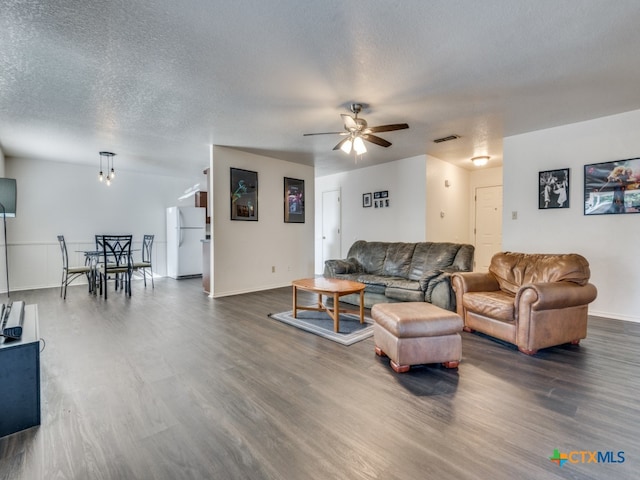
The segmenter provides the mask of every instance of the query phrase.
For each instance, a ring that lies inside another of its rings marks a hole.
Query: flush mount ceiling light
[[[471,160],[476,167],[485,166],[490,158],[489,156],[478,156],[476,157],[471,158]]]
[[[100,162],[99,181],[101,182],[105,181],[105,178],[103,172],[103,156],[106,163],[107,175],[106,175],[106,185],[110,186],[111,182],[115,176],[115,173],[113,165],[113,157],[117,154],[110,152],[102,151],[99,152],[100,158]]]

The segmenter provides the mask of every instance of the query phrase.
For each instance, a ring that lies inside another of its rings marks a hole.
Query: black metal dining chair
[[[143,238],[141,261],[133,263],[133,267],[134,271],[142,274],[144,280],[144,284],[146,288],[146,281],[147,269],[149,273],[151,278],[152,288],[154,288],[153,268],[152,261],[152,251],[154,239],[154,235],[150,234],[145,234]]]
[[[96,237],[96,243],[99,241],[103,251],[102,260],[98,268],[99,274],[99,288],[101,296],[104,288],[104,298],[108,299],[108,290],[107,282],[112,278],[115,282],[116,291],[120,288],[131,297],[131,279],[133,268],[131,253],[132,235],[101,235]]]
[[[66,300],[67,286],[77,279],[85,275],[87,278],[89,285],[89,290],[91,293],[92,284],[90,276],[92,271],[91,267],[88,265],[74,267],[70,267],[67,248],[64,236],[59,234],[57,237],[61,250],[63,267],[62,274],[60,296]]]

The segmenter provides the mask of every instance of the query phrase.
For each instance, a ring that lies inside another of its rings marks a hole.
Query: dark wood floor
[[[153,291],[136,282],[131,299],[115,294],[106,301],[88,295],[83,286],[70,287],[66,303],[55,289],[13,293],[14,298],[39,305],[40,332],[47,345],[41,355],[42,381],[42,426],[0,439],[0,479],[388,479],[635,479],[640,465],[640,324],[591,317],[588,336],[579,347],[565,346],[543,350],[533,358],[478,334],[463,333],[463,359],[457,371],[426,365],[396,375],[385,360],[375,356],[373,338],[346,347],[269,319],[266,314],[290,309],[291,291],[285,288],[212,300],[201,292],[199,280],[159,279]],[[561,468],[548,460],[556,448],[562,452],[581,451],[624,452],[624,463],[567,463]]]

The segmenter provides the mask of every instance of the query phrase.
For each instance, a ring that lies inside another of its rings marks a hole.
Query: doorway
[[[337,259],[341,258],[341,219],[340,196],[340,190],[322,191],[322,264],[329,259]]]
[[[502,246],[502,198],[503,186],[476,187],[475,198],[475,223],[474,227],[475,243],[474,271],[487,272],[489,267],[492,256],[501,250]]]

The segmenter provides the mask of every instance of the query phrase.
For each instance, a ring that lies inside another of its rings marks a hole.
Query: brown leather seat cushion
[[[477,292],[468,292],[463,297],[463,306],[469,311],[480,314],[486,317],[493,318],[505,321],[511,322],[515,320],[515,297],[502,291]]]
[[[463,321],[461,317],[455,313],[424,302],[403,302],[401,303],[383,303],[374,305],[371,310],[372,317],[377,324],[398,338],[423,337],[440,336],[454,334],[462,331]]]

